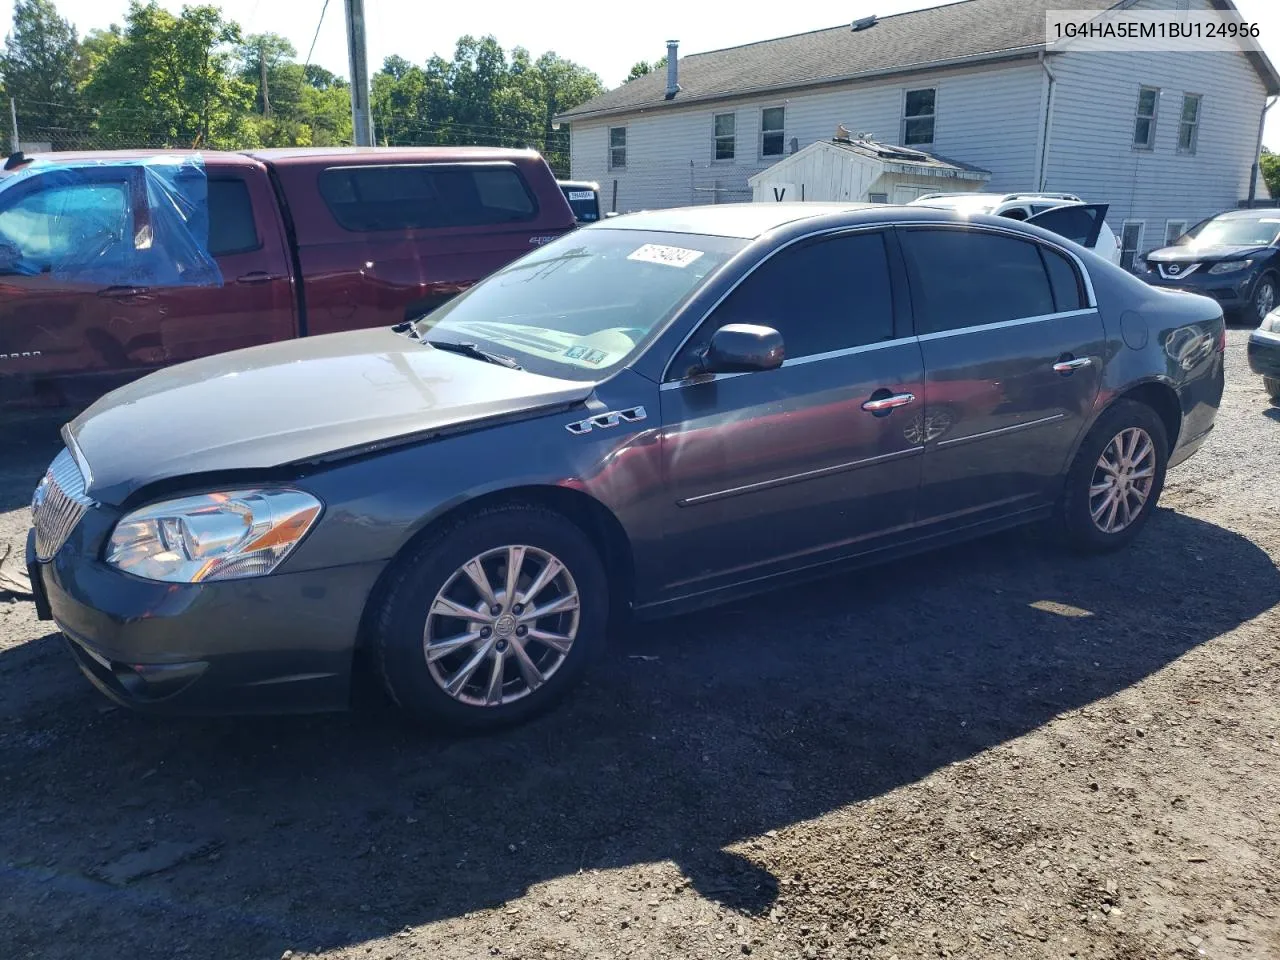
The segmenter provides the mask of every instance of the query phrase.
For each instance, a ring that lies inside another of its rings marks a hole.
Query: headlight
[[[1216,275],[1236,273],[1246,269],[1254,262],[1251,260],[1240,260],[1236,261],[1226,261],[1213,265],[1207,273]]]
[[[107,550],[106,563],[136,576],[164,582],[191,583],[261,576],[272,572],[304,537],[321,512],[322,503],[310,494],[288,489],[250,489],[205,494],[153,504],[128,514],[116,524]]]
[[[1262,318],[1259,328],[1260,330],[1272,333],[1280,334],[1280,308],[1276,308]]]

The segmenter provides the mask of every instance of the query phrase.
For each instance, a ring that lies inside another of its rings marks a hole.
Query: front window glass
[[[126,183],[103,182],[59,186],[30,192],[0,212],[0,272],[24,274],[46,273],[57,267],[60,272],[83,264],[86,268],[123,257],[131,246],[132,230]]]
[[[474,343],[489,352],[506,355],[533,372],[567,379],[596,380],[627,362],[660,331],[667,320],[713,271],[746,245],[746,240],[703,235],[593,228],[575,231],[510,264],[416,323],[422,339]]]
[[[1226,245],[1230,246],[1251,245],[1269,245],[1276,242],[1280,234],[1280,217],[1249,218],[1213,218],[1198,224],[1177,240],[1178,245],[1201,246]]]

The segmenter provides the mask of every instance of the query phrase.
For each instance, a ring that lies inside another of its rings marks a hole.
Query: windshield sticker
[[[574,346],[564,350],[564,356],[569,359],[579,360],[592,365],[598,365],[608,357],[607,353],[603,351],[582,346]]]
[[[590,191],[568,191],[568,199],[572,201],[575,200],[589,200],[594,199],[595,194]]]
[[[655,244],[645,244],[630,254],[626,259],[684,268],[702,256],[704,252],[685,248]]]

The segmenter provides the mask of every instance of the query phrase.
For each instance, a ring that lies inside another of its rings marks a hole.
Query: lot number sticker
[[[591,191],[568,191],[568,200],[590,200],[594,198],[595,194]]]
[[[627,259],[682,268],[686,267],[703,255],[703,251],[656,244],[645,244],[629,255]]]

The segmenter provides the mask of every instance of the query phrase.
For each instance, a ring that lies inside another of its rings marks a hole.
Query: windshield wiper
[[[521,366],[514,358],[480,349],[477,344],[470,342],[456,342],[437,340],[424,341],[434,348],[456,353],[515,370],[522,370]]]

